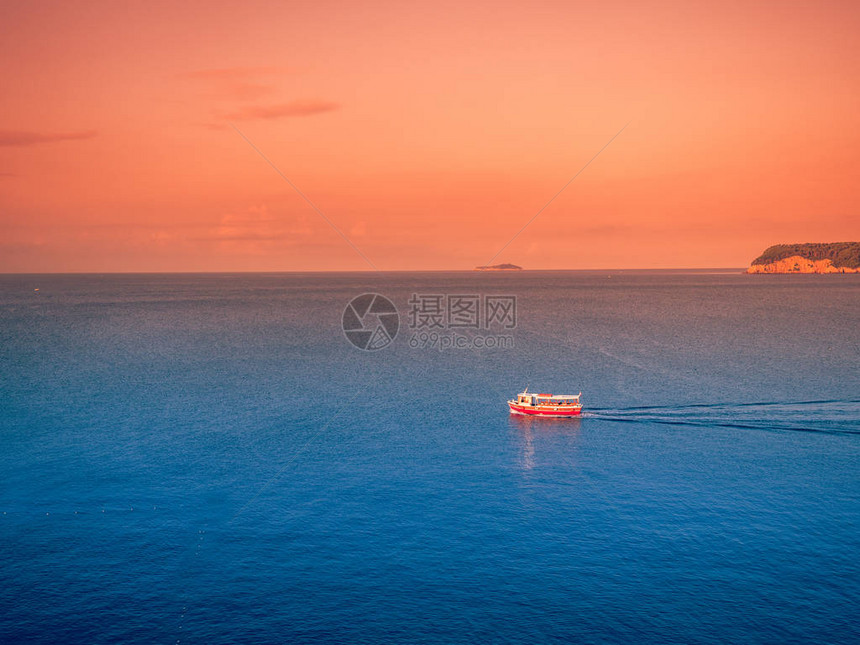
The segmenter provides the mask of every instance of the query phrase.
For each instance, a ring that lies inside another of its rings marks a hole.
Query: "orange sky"
[[[240,129],[380,270],[467,269],[486,262],[627,122],[627,128],[495,261],[547,269],[745,266],[770,243],[860,240],[860,2],[561,2],[555,3],[151,2],[7,2],[0,28],[0,271],[155,271],[362,270],[370,267],[230,125]]]

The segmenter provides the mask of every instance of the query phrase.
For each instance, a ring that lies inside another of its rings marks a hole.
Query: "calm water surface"
[[[0,276],[0,641],[40,643],[488,642],[858,642],[860,628],[860,276],[746,276],[735,273],[524,272],[515,274],[436,273],[216,275]],[[410,294],[516,294],[518,319],[512,349],[410,348],[406,316]],[[351,298],[369,290],[387,295],[402,312],[400,334],[388,348],[368,354],[349,345],[341,330],[342,311]],[[569,421],[510,418],[504,401],[527,385],[539,391],[583,393],[584,418]]]

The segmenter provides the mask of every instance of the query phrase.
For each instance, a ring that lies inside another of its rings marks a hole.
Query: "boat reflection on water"
[[[522,453],[521,463],[524,470],[532,470],[536,465],[536,444],[539,451],[541,448],[552,449],[556,455],[560,443],[575,446],[582,422],[581,418],[552,418],[516,415],[509,415],[510,426],[517,434],[520,440]],[[569,462],[571,458],[571,453],[565,453],[564,460]]]

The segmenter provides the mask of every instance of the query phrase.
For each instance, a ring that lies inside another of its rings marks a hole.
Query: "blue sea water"
[[[860,276],[754,276],[717,272],[594,272],[0,276],[0,640],[11,643],[594,642],[859,642],[860,627]],[[475,349],[413,347],[406,312],[412,294],[516,294],[515,346]],[[388,347],[370,353],[351,346],[341,330],[341,318],[349,299],[366,292],[385,294],[402,311],[400,333]],[[544,420],[509,416],[505,401],[528,384],[532,390],[584,394],[582,419]]]

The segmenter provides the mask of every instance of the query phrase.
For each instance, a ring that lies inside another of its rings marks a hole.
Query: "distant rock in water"
[[[841,243],[816,243],[775,245],[768,248],[752,262],[746,273],[752,274],[765,273],[860,273],[860,242],[845,242]]]
[[[483,266],[477,266],[474,270],[481,271],[517,271],[522,270],[522,267],[512,264],[507,263],[503,264]]]

